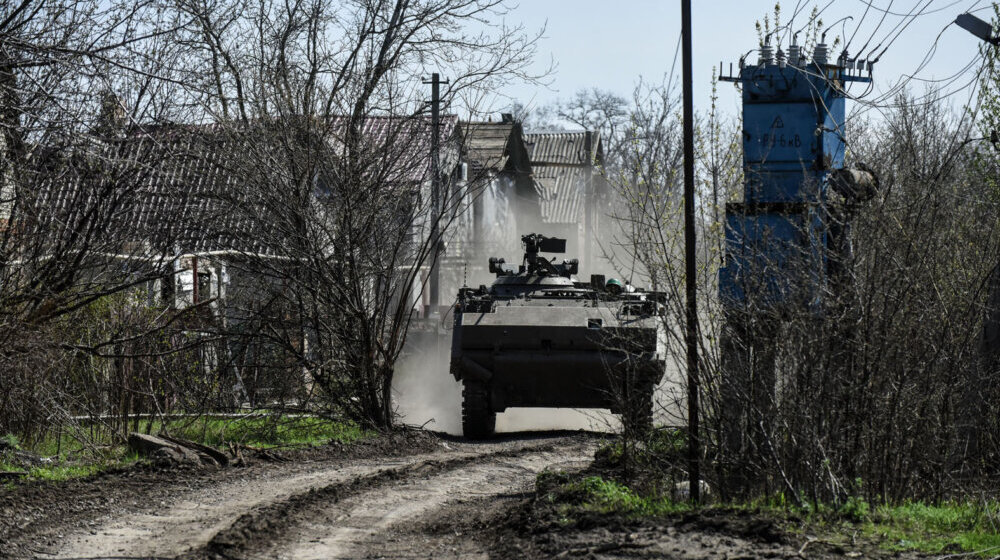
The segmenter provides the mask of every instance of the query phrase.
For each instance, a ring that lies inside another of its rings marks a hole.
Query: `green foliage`
[[[892,550],[911,550],[933,553],[957,550],[970,552],[989,551],[995,552],[1000,546],[1000,532],[998,528],[1000,503],[992,501],[979,503],[965,502],[947,502],[936,505],[915,502],[894,506],[885,505],[877,507],[863,526],[866,535],[880,540],[885,548]]]
[[[568,524],[586,514],[621,515],[632,518],[657,518],[707,507],[716,510],[743,511],[772,517],[780,522],[787,521],[788,532],[806,531],[832,543],[845,542],[849,535],[861,535],[869,542],[888,550],[936,553],[960,551],[985,554],[994,557],[1000,548],[1000,502],[945,502],[934,505],[918,502],[909,502],[899,505],[873,505],[858,496],[852,496],[839,506],[822,503],[807,503],[801,506],[790,500],[782,493],[759,497],[748,501],[704,506],[693,506],[686,502],[676,502],[656,491],[645,493],[621,482],[598,476],[581,476],[558,472],[544,472],[537,477],[537,490],[544,502],[555,507],[562,523]]]
[[[973,503],[969,502],[946,502],[935,505],[918,502],[909,502],[899,505],[882,504],[874,507],[862,498],[853,496],[838,507],[822,503],[807,503],[800,507],[789,503],[780,494],[743,505],[726,506],[765,512],[779,518],[792,516],[799,526],[808,527],[809,532],[821,535],[824,540],[836,542],[859,531],[867,539],[888,550],[933,553],[964,551],[971,553],[992,551],[991,557],[995,557],[1000,545],[1000,502]]]
[[[669,496],[643,495],[623,483],[598,476],[590,476],[580,480],[570,481],[566,475],[549,475],[539,483],[539,488],[548,487],[553,489],[546,493],[548,501],[560,503],[566,518],[572,517],[573,510],[604,514],[618,514],[634,517],[662,516],[688,510],[690,506],[686,503],[673,502]]]
[[[151,433],[167,432],[172,435],[223,449],[230,442],[263,448],[296,447],[323,445],[333,441],[348,444],[370,437],[373,433],[361,429],[355,423],[310,416],[273,415],[251,415],[235,418],[203,417],[173,420],[166,423],[158,421],[147,424]],[[50,462],[28,468],[13,460],[4,460],[0,455],[0,472],[27,471],[23,479],[55,481],[88,476],[107,470],[126,467],[140,461],[140,457],[128,450],[124,443],[103,432],[94,432],[99,436],[86,444],[69,432],[61,431],[58,436],[50,435],[30,446],[26,451],[32,454],[48,458]],[[21,449],[16,436],[8,435],[1,438],[16,449]]]
[[[641,515],[648,514],[650,507],[649,500],[637,495],[632,489],[618,482],[601,478],[596,476],[592,476],[571,485],[569,490],[581,492],[585,497],[586,503],[596,510],[604,512],[612,511],[632,513]]]
[[[230,442],[265,448],[278,447],[290,447],[327,444],[331,441],[350,443],[372,436],[371,432],[363,430],[355,423],[348,421],[336,421],[324,418],[309,416],[271,416],[255,415],[235,419],[202,417],[197,422],[184,424],[177,422],[167,426],[170,432],[179,437],[196,441],[208,445],[220,447]]]
[[[117,448],[104,458],[89,461],[73,462],[52,461],[27,468],[13,461],[0,461],[0,472],[24,472],[28,473],[19,478],[28,481],[59,481],[90,476],[104,471],[121,468],[137,463],[140,459],[138,455],[123,448]]]
[[[686,432],[678,429],[659,429],[653,431],[646,443],[646,452],[651,455],[660,456],[668,455],[671,456],[678,456],[686,452],[687,446],[687,441]]]
[[[0,438],[6,445],[14,449],[20,449],[20,440],[16,435],[8,433]]]
[[[113,468],[125,466],[125,463],[114,462],[112,463],[95,463],[76,465],[55,465],[34,467],[29,470],[25,478],[31,480],[60,481],[75,478],[79,478],[88,476]]]
[[[759,497],[741,504],[734,504],[734,507],[752,510],[777,511],[795,511],[799,513],[809,514],[813,512],[817,509],[811,504],[807,503],[801,508],[796,509],[796,507],[793,500],[789,500],[784,492],[779,492],[771,495]]]
[[[541,494],[546,494],[553,490],[557,490],[562,486],[570,483],[572,480],[569,474],[562,471],[543,471],[536,476],[536,489]]]
[[[660,465],[665,461],[684,457],[687,442],[685,432],[681,430],[671,429],[657,429],[652,431],[642,440],[641,445],[631,451],[632,455],[631,460],[637,465],[644,467]],[[625,454],[625,446],[621,440],[617,440],[604,444],[594,456],[600,463],[610,466],[620,466]]]
[[[844,504],[839,509],[839,513],[848,519],[855,522],[863,522],[868,516],[870,511],[870,507],[867,501],[862,498],[855,496],[850,496]]]

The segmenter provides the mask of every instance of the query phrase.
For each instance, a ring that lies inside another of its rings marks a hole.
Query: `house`
[[[356,178],[359,190],[365,182],[397,185],[401,196],[418,213],[411,226],[414,243],[430,234],[431,170],[431,124],[427,118],[368,117],[361,124],[353,154],[346,154],[347,118],[329,120],[321,137],[329,148],[328,161],[314,177],[289,177],[287,143],[275,138],[265,122],[224,129],[216,125],[164,125],[112,136],[85,159],[102,162],[100,167],[72,176],[61,175],[36,199],[39,218],[70,231],[77,222],[65,218],[111,196],[116,218],[103,227],[129,246],[129,254],[110,246],[103,253],[123,256],[148,276],[148,303],[175,310],[199,305],[203,330],[216,328],[211,322],[231,327],[245,321],[253,304],[239,301],[239,294],[250,294],[270,264],[297,257],[294,245],[301,234],[280,209],[284,198],[300,194],[285,191],[299,183],[304,195],[319,201],[344,195],[336,190],[352,183],[342,175],[337,159],[348,155],[364,161],[365,177]],[[520,235],[534,231],[558,234],[545,228],[540,184],[535,181],[521,124],[508,115],[496,122],[461,122],[453,115],[443,116],[438,130],[441,180],[440,196],[447,232],[439,267],[440,303],[447,306],[462,285],[488,284],[492,279],[486,263],[491,256],[520,259]],[[412,306],[420,317],[429,312],[429,263],[423,266],[412,290]]]
[[[380,182],[394,185],[413,198],[413,207],[417,212],[412,227],[412,244],[418,245],[432,235],[435,202],[431,153],[432,128],[430,118],[404,119],[392,117],[369,117],[365,122],[361,132],[363,145],[371,149],[381,171]],[[471,188],[466,165],[462,160],[463,136],[460,123],[455,115],[443,115],[439,123],[438,142],[439,181],[437,199],[441,231],[461,231],[471,220],[467,202]],[[456,283],[460,277],[457,268],[448,264],[455,261],[454,256],[464,254],[464,235],[456,233],[443,237],[442,252],[439,256],[439,291],[442,303],[450,302],[460,285]],[[431,264],[428,259],[422,266],[411,290],[411,304],[418,318],[426,318],[431,314],[430,287]]]
[[[362,164],[352,167],[338,164],[347,149],[345,121],[332,120],[315,138],[301,136],[313,126],[275,128],[264,122],[225,127],[214,125],[164,125],[134,130],[58,153],[36,164],[50,172],[38,173],[41,182],[22,193],[19,219],[29,221],[33,229],[46,237],[19,257],[26,277],[33,278],[42,272],[66,285],[134,285],[148,308],[179,317],[168,323],[178,338],[171,346],[188,347],[190,337],[224,338],[217,349],[198,344],[206,351],[194,360],[209,371],[224,364],[245,388],[253,378],[266,385],[269,355],[281,355],[260,346],[260,341],[286,348],[285,356],[309,353],[308,332],[294,329],[294,310],[281,297],[283,283],[294,277],[288,267],[308,259],[336,259],[336,224],[323,224],[325,210],[353,188],[359,191],[376,184],[391,184],[398,192],[382,196],[394,204],[381,216],[387,221],[400,219],[415,240],[428,234],[431,191],[429,150],[432,128],[426,118],[369,118],[363,122],[351,155]],[[460,137],[455,116],[443,118],[439,129],[441,164],[445,194],[460,177]],[[223,331],[232,336],[212,337]],[[418,278],[415,294],[423,287]]]
[[[532,170],[521,124],[505,113],[500,121],[464,122],[459,125],[463,139],[463,157],[467,188],[467,203],[462,210],[462,218],[453,224],[443,265],[443,274],[448,279],[441,284],[451,291],[441,291],[453,298],[459,286],[466,285],[490,284],[492,277],[488,270],[488,259],[493,256],[518,260],[521,253],[520,235],[538,229],[541,222],[541,195],[532,178]]]
[[[605,160],[600,134],[593,131],[546,131],[526,133],[525,137],[534,179],[544,194],[541,205],[541,220],[545,234],[567,238],[567,254],[580,260],[580,276],[601,272],[603,268],[598,264],[601,256],[600,239],[609,193],[608,184],[599,172]]]

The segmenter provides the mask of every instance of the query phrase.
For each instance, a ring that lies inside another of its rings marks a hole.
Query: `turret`
[[[578,273],[579,267],[579,261],[575,259],[564,260],[560,263],[554,263],[555,259],[549,260],[539,255],[540,252],[551,253],[566,253],[566,239],[547,237],[540,234],[532,233],[522,236],[522,243],[525,249],[522,265],[518,267],[512,264],[507,264],[503,258],[493,257],[489,258],[489,271],[499,277],[517,274],[524,274],[530,276],[560,276],[569,278]]]

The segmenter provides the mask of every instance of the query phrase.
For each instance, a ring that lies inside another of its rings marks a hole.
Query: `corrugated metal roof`
[[[283,232],[295,231],[294,226],[278,223],[283,213],[269,206],[281,203],[281,193],[261,193],[260,189],[246,188],[250,184],[287,184],[289,170],[281,158],[287,147],[267,132],[265,125],[244,130],[225,130],[215,126],[168,125],[100,143],[53,161],[60,173],[43,173],[44,179],[32,201],[34,220],[47,228],[54,241],[93,226],[95,212],[102,216],[101,223],[119,239],[132,242],[147,242],[160,251],[177,248],[186,253],[225,250],[278,255]],[[421,183],[429,176],[429,150],[431,129],[429,119],[369,118],[362,128],[361,150],[372,157],[365,164],[373,175],[372,181],[406,184]],[[449,115],[441,120],[442,156],[448,152],[446,142],[454,136],[458,118]],[[335,129],[344,122],[335,122],[331,143],[336,147],[343,131]],[[316,187],[322,189],[322,176]]]
[[[432,126],[430,117],[409,118],[368,116],[363,122],[361,133],[361,149],[367,151],[380,161],[383,168],[387,168],[393,182],[408,182],[419,183],[429,179],[430,173],[430,148],[432,133]],[[439,131],[439,142],[443,169],[447,166],[449,157],[457,160],[457,150],[448,151],[448,143],[458,141],[455,135],[459,119],[454,115],[442,115]],[[334,120],[334,129],[331,133],[331,144],[342,153],[348,120],[345,116]]]
[[[56,177],[46,173],[31,211],[37,221],[47,228],[53,243],[96,226],[104,228],[95,235],[113,231],[113,239],[129,243],[147,243],[156,251],[200,252],[223,249],[257,253],[273,252],[265,240],[274,240],[274,236],[265,234],[269,224],[251,218],[269,215],[263,208],[248,212],[257,202],[240,179],[241,174],[228,154],[239,153],[239,142],[231,138],[225,138],[206,127],[171,127],[91,146],[86,153],[78,153],[55,162],[60,172]]]
[[[581,223],[584,217],[584,196],[586,181],[584,169],[575,168],[539,167],[535,168],[534,177],[545,195],[541,202],[542,218],[545,223]]]
[[[550,132],[533,132],[524,134],[530,159],[533,164],[572,165],[581,165],[591,162],[600,162],[602,154],[600,134],[595,132],[591,133],[593,137],[590,156],[588,159],[585,148],[587,131],[554,131]]]
[[[586,166],[602,160],[602,151],[599,133],[593,133],[591,152],[589,158],[585,148],[586,144],[585,131],[571,132],[561,131],[557,132],[536,132],[524,134],[530,157],[534,177],[544,194],[542,205],[542,218],[547,223],[580,223],[584,220],[586,181]]]

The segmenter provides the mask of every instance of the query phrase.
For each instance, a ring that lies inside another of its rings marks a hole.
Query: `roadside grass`
[[[338,421],[307,415],[287,415],[259,413],[233,417],[203,416],[173,419],[163,423],[159,420],[138,422],[137,431],[154,434],[165,433],[225,450],[230,443],[263,449],[294,448],[323,445],[333,441],[348,445],[374,435],[347,421]],[[90,427],[75,431],[63,430],[25,446],[12,435],[0,436],[7,450],[0,451],[0,472],[21,472],[25,474],[16,478],[23,480],[58,481],[89,476],[105,471],[127,467],[143,459],[129,450],[121,434],[113,435],[107,431]]]
[[[175,436],[216,447],[222,447],[229,443],[234,443],[262,448],[299,447],[323,445],[332,441],[348,444],[373,436],[370,432],[363,430],[354,423],[345,421],[335,421],[318,417],[301,415],[281,416],[252,415],[238,418],[220,418],[203,416],[192,422],[173,422],[167,426],[168,432]]]
[[[554,480],[539,480],[539,486],[547,486],[555,490],[546,494],[546,499],[551,503],[556,504],[563,520],[570,522],[576,513],[583,512],[607,515],[615,514],[633,518],[660,517],[691,510],[691,506],[687,503],[672,501],[668,495],[642,495],[623,483],[598,476],[590,476],[577,480],[566,479],[560,484],[559,477],[566,476],[559,473],[543,473],[542,477],[554,478]]]
[[[870,546],[893,552],[910,552],[934,554],[960,553],[964,556],[1000,557],[1000,501],[992,499],[977,501],[949,501],[933,504],[914,502],[898,504],[871,504],[859,497],[851,497],[839,504],[811,503],[800,505],[781,493],[743,502],[694,505],[673,499],[673,478],[668,478],[661,484],[650,484],[650,476],[632,476],[639,481],[632,485],[616,479],[615,471],[581,474],[550,472],[539,474],[536,486],[539,500],[554,513],[559,524],[568,525],[595,515],[616,516],[637,520],[670,517],[686,513],[704,513],[747,512],[771,518],[791,534],[813,536],[832,545],[853,546],[855,536]],[[612,444],[597,454],[613,460],[620,455],[621,449]]]
[[[25,473],[17,478],[24,481],[60,481],[94,475],[106,471],[127,467],[141,461],[139,456],[123,446],[107,447],[93,454],[76,458],[70,458],[65,454],[58,457],[37,454],[31,450],[26,451],[38,459],[36,464],[28,465],[7,453],[0,453],[0,472],[5,473],[12,472]],[[5,486],[12,487],[14,481],[8,481]]]
[[[933,553],[960,551],[967,552],[980,552],[991,557],[996,557],[1000,548],[1000,502],[993,501],[979,502],[949,502],[933,505],[916,502],[899,505],[881,505],[874,508],[872,512],[861,524],[865,536],[878,540],[883,548],[896,551],[915,551]]]

